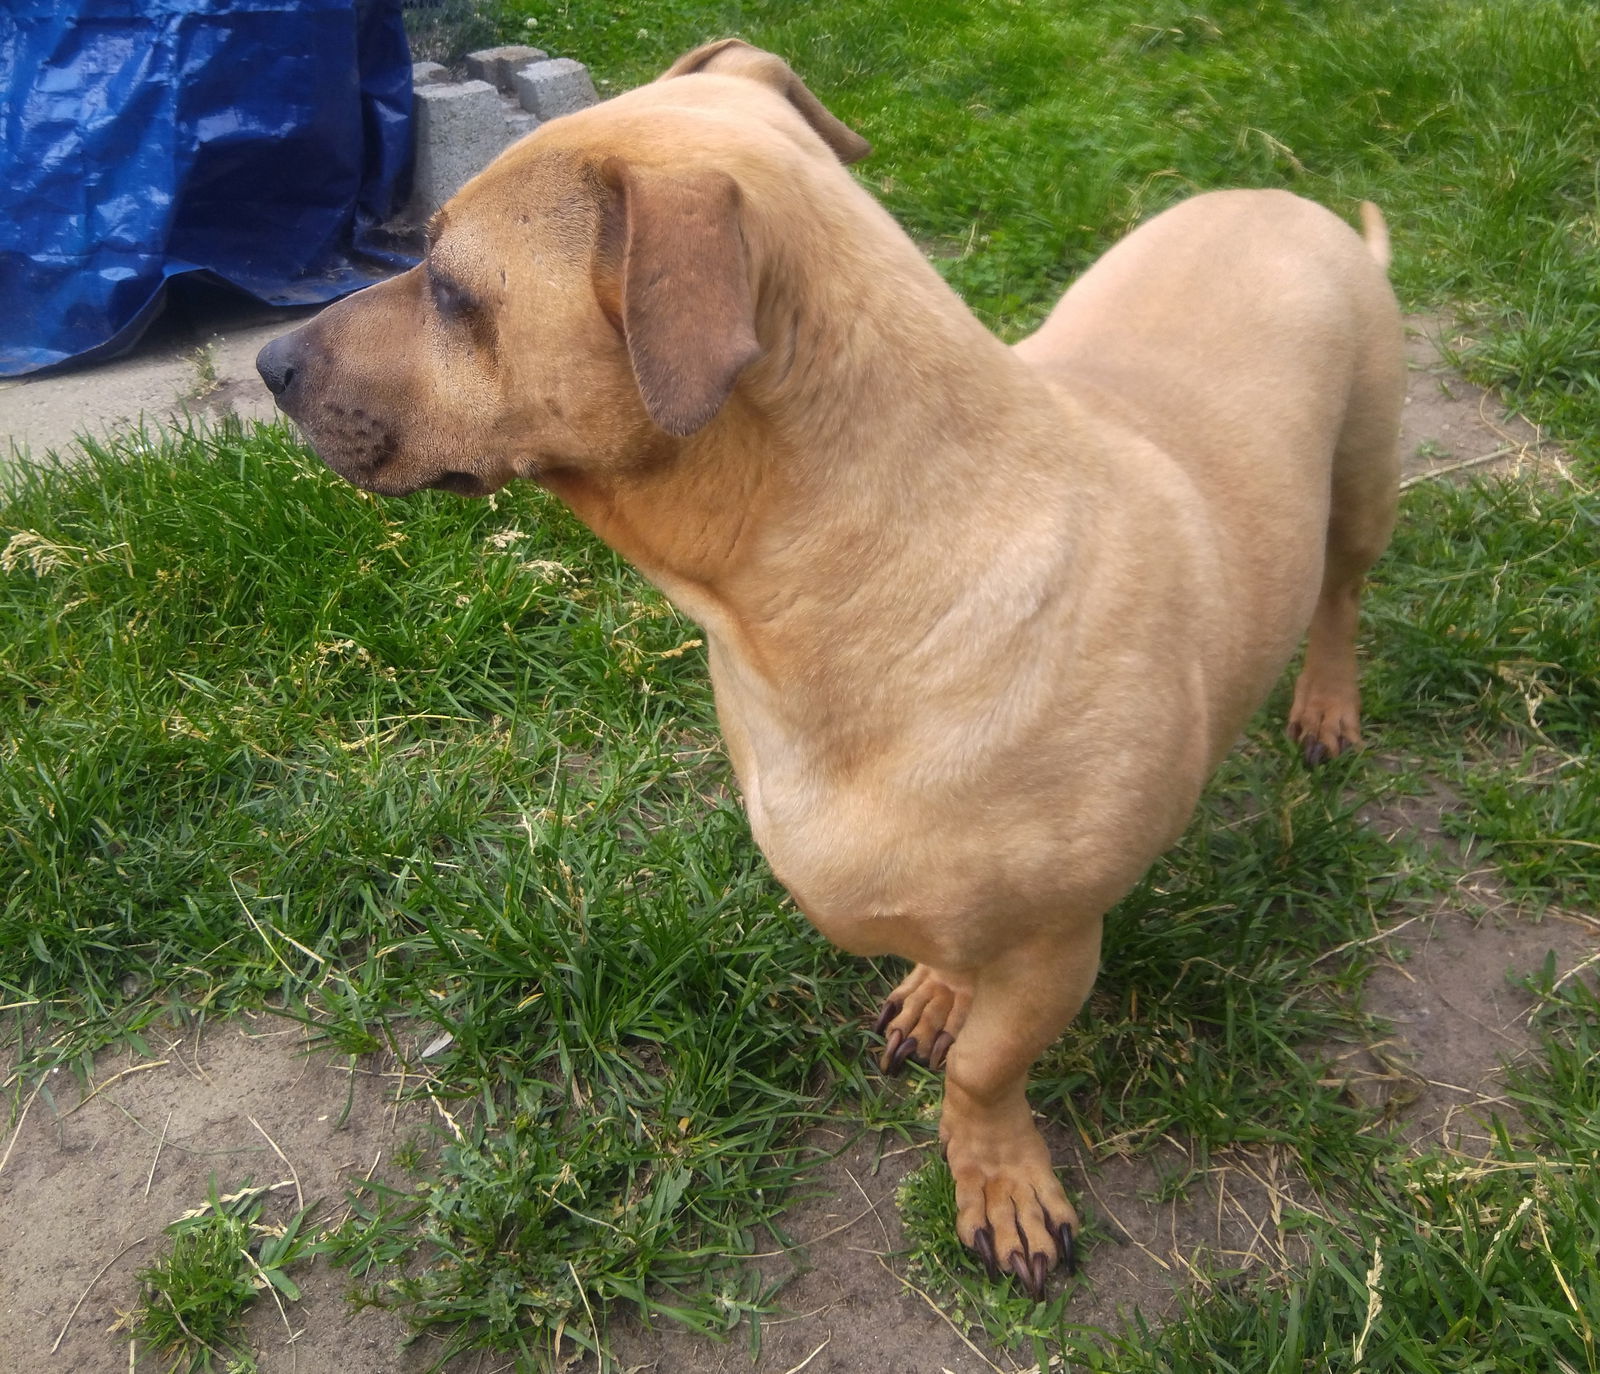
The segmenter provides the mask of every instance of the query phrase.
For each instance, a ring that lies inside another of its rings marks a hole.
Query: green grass
[[[138,1274],[139,1302],[124,1320],[136,1338],[161,1359],[172,1374],[254,1374],[258,1364],[242,1336],[243,1317],[264,1293],[280,1306],[300,1300],[301,1292],[287,1270],[310,1257],[319,1249],[306,1225],[310,1208],[303,1208],[282,1223],[267,1219],[266,1202],[270,1190],[247,1184],[229,1195],[220,1195],[213,1178],[206,1204],[166,1228],[173,1245],[161,1258]]]
[[[1459,788],[1470,806],[1445,818],[1446,827],[1494,861],[1511,891],[1530,899],[1590,909],[1600,895],[1600,641],[1600,495],[1582,483],[1549,489],[1526,483],[1482,482],[1459,488],[1436,483],[1410,495],[1394,545],[1378,572],[1367,608],[1371,634],[1386,647],[1367,674],[1367,709],[1396,741],[1440,755],[1433,770]]]
[[[718,746],[697,632],[538,491],[378,502],[338,483],[277,428],[211,432],[116,438],[69,471],[15,470],[0,500],[0,992],[20,1060],[12,1091],[171,1016],[277,1006],[344,1055],[441,1045],[417,1070],[457,1128],[407,1151],[408,1184],[358,1188],[348,1222],[308,1236],[374,1301],[538,1370],[572,1347],[604,1349],[608,1317],[631,1309],[717,1334],[782,1302],[742,1265],[814,1154],[805,1132],[820,1120],[928,1139],[935,1079],[887,1088],[863,1068],[861,1020],[893,976],[832,952],[793,911],[750,843]],[[1370,1034],[1353,1008],[1378,931],[1452,885],[1452,862],[1416,842],[1380,843],[1358,820],[1358,802],[1441,778],[1465,799],[1451,824],[1515,899],[1586,908],[1600,893],[1600,495],[1596,495],[1600,15],[1556,3],[1097,5],[551,4],[506,3],[504,32],[584,59],[611,90],[650,76],[685,47],[732,32],[780,51],[878,150],[860,170],[986,321],[1011,338],[1037,320],[1067,279],[1138,218],[1206,185],[1287,185],[1347,210],[1365,196],[1385,206],[1407,303],[1463,315],[1466,365],[1554,425],[1575,455],[1576,484],[1427,484],[1413,492],[1368,604],[1368,734],[1399,775],[1362,758],[1307,777],[1278,735],[1283,694],[1227,766],[1183,841],[1109,919],[1106,966],[1087,1011],[1039,1066],[1033,1102],[1102,1158],[1181,1139],[1199,1165],[1230,1147],[1281,1150],[1316,1190],[1316,1206],[1292,1220],[1311,1260],[1204,1284],[1164,1329],[1087,1337],[1070,1329],[1070,1289],[1039,1306],[986,1279],[952,1241],[948,1175],[931,1165],[903,1189],[911,1274],[960,1321],[1036,1360],[1057,1352],[1106,1370],[1595,1370],[1595,1003],[1588,983],[1544,978],[1542,1065],[1510,1086],[1525,1124],[1482,1161],[1413,1156],[1330,1083],[1308,1048]],[[175,1363],[233,1350],[241,1247],[219,1202],[146,1275],[147,1310],[220,1323],[196,1345],[147,1329]],[[1088,1265],[1109,1230],[1086,1203]]]
[[[122,442],[70,472],[25,472],[0,520],[7,560],[0,669],[8,741],[0,762],[0,998],[29,1024],[37,1067],[76,1061],[177,1005],[214,1012],[267,1000],[305,1018],[329,1047],[352,1054],[392,1045],[395,1024],[433,1023],[451,1042],[427,1063],[464,1131],[445,1151],[436,1192],[399,1213],[439,1245],[443,1258],[403,1291],[421,1320],[480,1315],[482,1340],[542,1343],[559,1327],[582,1342],[585,1307],[617,1297],[724,1327],[740,1313],[704,1289],[712,1275],[744,1292],[750,1281],[731,1264],[796,1172],[795,1136],[861,1077],[851,1021],[864,971],[835,955],[784,903],[727,791],[693,632],[550,500],[531,489],[479,504],[428,496],[387,506],[338,485],[278,430]],[[374,1204],[374,1233],[342,1237],[338,1252],[363,1271],[397,1217],[394,1203]]]
[[[1515,1077],[1513,1095],[1536,1129],[1529,1144],[1518,1145],[1503,1131],[1482,1159],[1431,1156],[1389,1158],[1337,1216],[1317,1227],[1314,1259],[1298,1272],[1257,1277],[1243,1286],[1219,1287],[1187,1305],[1182,1318],[1157,1331],[1140,1327],[1109,1342],[1073,1341],[1083,1368],[1127,1374],[1185,1374],[1189,1371],[1379,1370],[1426,1374],[1449,1370],[1523,1374],[1600,1370],[1595,1316],[1600,1313],[1600,1197],[1593,1186],[1600,1157],[1594,1063],[1600,1052],[1600,998],[1579,981],[1555,990],[1547,976],[1541,988],[1545,1070]]]

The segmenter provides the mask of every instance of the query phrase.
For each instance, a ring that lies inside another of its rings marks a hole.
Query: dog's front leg
[[[1059,1035],[1081,1008],[1097,973],[1102,922],[1097,916],[1063,933],[1055,932],[1012,948],[977,971],[972,980],[970,1006],[960,1034],[948,1051],[945,1098],[940,1130],[956,1189],[958,1235],[993,1274],[1005,1270],[1016,1276],[1034,1297],[1042,1297],[1046,1275],[1060,1262],[1073,1271],[1078,1220],[1052,1168],[1047,1146],[1034,1124],[1025,1093],[1030,1065]]]

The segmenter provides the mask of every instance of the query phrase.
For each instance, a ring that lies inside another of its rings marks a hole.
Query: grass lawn
[[[6,1087],[18,1109],[42,1074],[141,1038],[155,1022],[271,1005],[344,1055],[438,1045],[418,1069],[459,1129],[414,1154],[412,1186],[367,1189],[337,1229],[294,1232],[267,1257],[285,1283],[313,1248],[414,1318],[539,1370],[566,1343],[603,1346],[607,1316],[633,1308],[719,1333],[774,1304],[741,1260],[809,1157],[800,1144],[821,1121],[927,1139],[926,1092],[881,1084],[862,1052],[862,1020],[893,974],[836,954],[797,917],[752,846],[717,742],[698,633],[549,498],[528,488],[476,503],[438,494],[380,503],[335,480],[281,428],[223,429],[92,445],[82,467],[9,472],[0,506],[0,993],[17,1061]],[[1133,223],[1196,188],[1285,185],[1348,212],[1364,197],[1385,207],[1407,305],[1460,314],[1463,365],[1562,437],[1576,480],[1419,485],[1372,587],[1365,682],[1373,753],[1308,777],[1280,739],[1281,697],[1224,769],[1187,836],[1109,920],[1105,968],[1089,1008],[1039,1068],[1031,1100],[1089,1149],[1281,1147],[1307,1181],[1303,1262],[1204,1283],[1172,1323],[1090,1338],[1070,1328],[1070,1286],[1039,1306],[983,1276],[954,1243],[950,1191],[938,1165],[915,1173],[902,1194],[918,1282],[974,1329],[1030,1358],[1116,1371],[1599,1371],[1600,998],[1583,978],[1537,985],[1542,1056],[1507,1089],[1520,1115],[1482,1158],[1414,1153],[1345,1095],[1306,1047],[1369,1033],[1353,1007],[1383,928],[1449,891],[1459,874],[1442,849],[1380,839],[1356,815],[1364,800],[1443,781],[1510,899],[1593,910],[1600,876],[1600,10],[1558,3],[1243,4],[737,3],[505,4],[504,33],[589,62],[605,93],[650,77],[683,48],[732,32],[780,52],[877,150],[859,170],[977,311],[1007,338],[1028,329],[1076,272]],[[215,1203],[148,1272],[150,1334],[188,1368],[183,1329],[234,1298],[181,1306],[237,1257],[245,1204]]]

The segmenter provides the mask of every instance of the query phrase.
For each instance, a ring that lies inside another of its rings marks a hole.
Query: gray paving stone
[[[468,53],[464,61],[469,78],[487,81],[505,94],[514,94],[514,80],[516,73],[531,64],[546,59],[549,55],[541,49],[522,45],[507,45]]]
[[[513,141],[521,138],[537,129],[543,121],[537,116],[519,109],[506,115],[505,123],[508,133]]]
[[[544,120],[571,113],[597,103],[598,98],[590,76],[583,64],[572,59],[558,58],[534,62],[516,73],[514,81],[517,98],[524,109]]]
[[[414,121],[416,141],[412,197],[406,208],[406,217],[417,221],[428,218],[505,147],[512,136],[507,128],[506,109],[496,89],[486,81],[475,81],[422,86],[415,90]]]

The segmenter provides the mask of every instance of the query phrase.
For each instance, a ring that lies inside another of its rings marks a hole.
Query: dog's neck
[[[793,226],[757,245],[760,280],[757,331],[764,349],[717,418],[664,463],[598,487],[556,489],[589,524],[758,674],[794,685],[813,678],[849,694],[889,655],[924,650],[938,633],[975,633],[983,616],[1003,622],[1029,606],[1029,592],[1011,577],[1011,542],[1050,542],[1061,559],[1071,558],[1078,513],[1068,415],[1038,376],[976,320],[875,201],[861,193],[834,203],[832,220]],[[854,608],[873,600],[874,642],[858,645],[848,631]],[[840,651],[828,664],[797,661],[790,649],[827,642]]]

